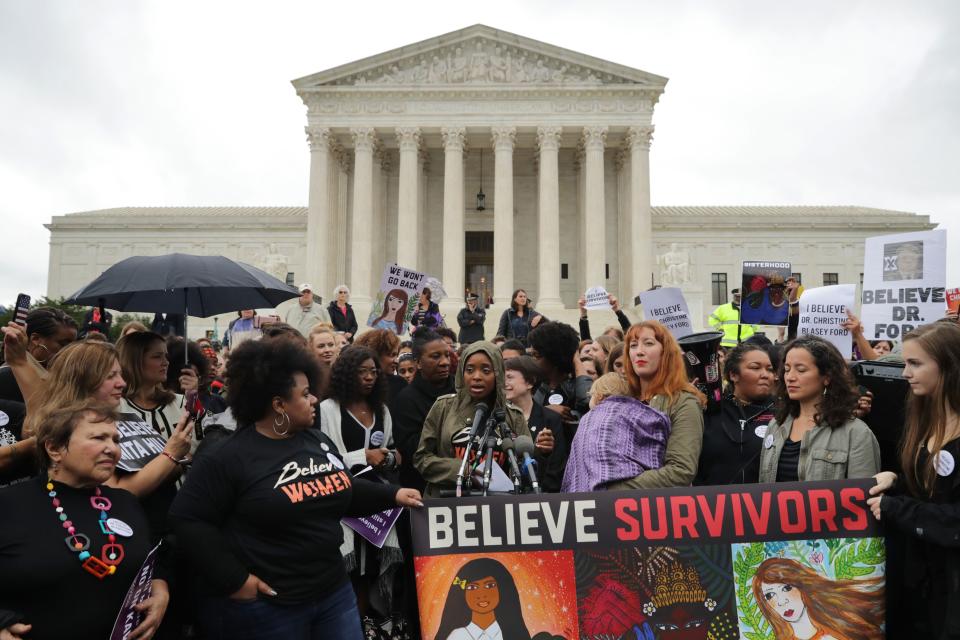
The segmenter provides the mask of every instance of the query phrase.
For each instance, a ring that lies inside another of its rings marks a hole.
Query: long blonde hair
[[[111,343],[82,341],[72,343],[62,349],[51,359],[47,377],[31,398],[39,396],[38,408],[34,409],[31,401],[31,410],[24,422],[24,434],[34,434],[38,427],[51,413],[80,402],[88,401],[108,376],[114,364],[118,362],[118,352]]]
[[[164,387],[163,383],[159,383],[151,389],[145,389],[146,385],[142,375],[143,363],[146,353],[152,345],[158,342],[166,346],[166,340],[158,334],[151,332],[134,332],[121,337],[117,344],[122,374],[127,386],[124,396],[129,399],[135,398],[144,389],[147,393],[147,399],[160,405],[167,405],[175,399],[175,394]]]
[[[927,355],[937,363],[940,371],[940,378],[933,393],[915,396],[911,388],[907,397],[906,423],[902,438],[900,460],[907,486],[914,495],[932,495],[936,477],[935,461],[937,453],[942,449],[946,441],[947,418],[951,410],[956,416],[960,414],[960,325],[948,322],[937,322],[919,327],[904,336],[904,344],[915,340]],[[932,442],[929,449],[934,455],[929,455],[922,469],[918,467],[919,455],[928,440]]]
[[[798,590],[811,622],[819,631],[825,631],[840,640],[882,640],[886,636],[881,627],[885,619],[884,577],[855,580],[832,580],[792,559],[776,557],[767,559],[760,564],[752,582],[752,591],[761,612],[774,629],[774,636],[779,640],[796,640],[792,626],[773,610],[764,596],[761,583],[777,583],[789,585]]]

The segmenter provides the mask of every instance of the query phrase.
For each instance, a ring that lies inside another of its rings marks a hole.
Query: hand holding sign
[[[132,632],[129,637],[130,640],[150,639],[154,636],[162,620],[169,601],[169,593],[166,581],[162,580],[152,580],[152,594],[144,601],[134,606],[135,610],[144,616],[143,620]]]

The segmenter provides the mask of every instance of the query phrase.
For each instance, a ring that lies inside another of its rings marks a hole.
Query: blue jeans
[[[205,637],[211,640],[317,640],[335,638],[339,640],[364,640],[355,596],[351,584],[347,582],[322,599],[297,605],[280,605],[262,597],[251,601],[237,601],[226,598],[212,598],[201,603],[199,618]]]

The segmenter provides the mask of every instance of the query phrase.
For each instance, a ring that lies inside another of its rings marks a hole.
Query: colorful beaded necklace
[[[100,512],[99,525],[102,531],[108,537],[108,542],[102,546],[99,558],[89,552],[91,542],[88,536],[77,532],[72,522],[64,511],[52,480],[48,480],[46,488],[63,527],[69,534],[64,540],[70,550],[77,553],[84,569],[99,579],[115,574],[117,566],[123,561],[124,551],[123,545],[116,543],[115,533],[108,527],[109,511],[112,506],[111,500],[102,495],[99,486],[95,490],[95,495],[90,497],[90,502],[93,508]]]

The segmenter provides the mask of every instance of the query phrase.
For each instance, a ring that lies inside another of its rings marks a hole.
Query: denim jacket
[[[802,436],[798,467],[799,481],[833,480],[871,477],[880,471],[880,454],[878,442],[868,426],[859,419],[854,418],[836,428],[818,424]],[[788,417],[781,426],[774,419],[769,424],[761,455],[759,482],[764,483],[776,482],[778,465],[782,448],[792,429],[793,417]]]

